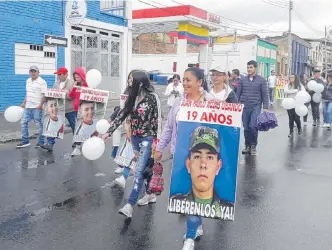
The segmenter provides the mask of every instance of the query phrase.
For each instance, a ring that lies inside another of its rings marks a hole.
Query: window
[[[39,68],[42,75],[52,75],[56,70],[56,47],[50,46],[45,46],[32,44],[16,43],[15,46],[15,74],[21,74],[28,75],[30,66],[35,65]]]
[[[39,51],[43,51],[43,46],[39,45],[30,45],[30,50]]]
[[[100,0],[100,8],[103,13],[111,15],[124,17],[125,11],[125,0]]]
[[[51,58],[55,58],[55,52],[44,52],[44,57]]]

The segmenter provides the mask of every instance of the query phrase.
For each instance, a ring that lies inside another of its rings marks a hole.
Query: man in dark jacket
[[[311,100],[310,104],[311,104],[313,120],[313,126],[319,126],[320,124],[320,113],[319,109],[320,103],[317,103],[312,100]],[[320,84],[324,85],[324,82],[322,78],[321,77],[321,73],[320,69],[316,68],[315,70],[314,68],[314,77],[310,80],[313,80]],[[313,96],[315,92],[313,91],[309,91],[309,93],[311,96],[311,97]]]
[[[240,71],[238,69],[234,69],[233,68],[232,73],[229,85],[232,87],[235,93],[237,92],[237,87],[238,89],[239,82],[241,78],[240,77]]]
[[[261,114],[262,105],[263,103],[263,109],[267,112],[269,105],[269,101],[268,88],[266,80],[262,77],[257,74],[257,61],[249,61],[247,64],[248,76],[242,77],[239,83],[237,92],[237,96],[240,103],[244,104],[243,114],[242,117],[244,129],[245,143],[245,148],[241,153],[245,154],[257,155],[256,147],[258,143],[258,131],[256,125],[257,117]]]

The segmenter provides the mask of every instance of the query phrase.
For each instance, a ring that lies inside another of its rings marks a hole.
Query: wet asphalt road
[[[185,231],[185,217],[167,213],[168,182],[166,182],[165,191],[158,199],[156,204],[143,207],[135,207],[133,219],[128,223],[118,212],[128,196],[131,188],[130,179],[124,192],[117,188],[110,188],[110,183],[116,177],[114,173],[115,164],[110,160],[111,144],[108,144],[106,152],[102,158],[95,162],[89,162],[82,157],[70,159],[71,145],[71,135],[57,142],[54,153],[50,154],[34,148],[15,150],[15,144],[0,145],[0,157],[1,161],[0,176],[0,249],[39,250],[57,249],[64,250],[70,249],[79,250],[124,250],[128,249],[147,250],[157,250],[182,249],[182,237]],[[321,249],[332,249],[332,201],[331,197],[332,183],[331,151],[332,143],[331,132],[309,126],[305,128],[303,136],[295,136],[293,140],[288,140],[287,117],[282,115],[279,119],[280,126],[275,130],[265,133],[260,133],[258,152],[257,157],[240,155],[235,222],[222,222],[205,219],[203,223],[205,234],[196,245],[196,250],[217,249],[251,250],[264,249],[300,249],[304,250]],[[170,173],[171,161],[167,160],[164,164],[166,170],[164,176],[167,181]]]

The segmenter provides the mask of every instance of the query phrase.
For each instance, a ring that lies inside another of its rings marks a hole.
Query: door
[[[120,36],[119,34],[115,34],[111,31],[107,31],[88,28],[89,32],[86,32],[86,28],[82,27],[79,31],[75,30],[71,36],[71,72],[74,72],[75,68],[80,67],[84,67],[87,72],[91,69],[96,69],[100,71],[102,75],[102,82],[97,88],[111,91],[115,93],[110,95],[110,98],[118,98],[121,91],[120,77],[121,49]],[[92,30],[95,33],[91,33]]]

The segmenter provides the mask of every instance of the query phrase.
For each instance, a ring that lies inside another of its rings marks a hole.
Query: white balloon
[[[23,115],[24,109],[22,107],[18,106],[9,106],[5,111],[4,115],[5,119],[9,122],[17,122],[21,120]]]
[[[319,93],[314,93],[313,97],[312,95],[312,100],[317,103],[320,103],[322,100],[322,95]]]
[[[295,108],[295,111],[297,115],[303,117],[301,116],[306,116],[308,113],[308,109],[303,103],[302,105],[298,104],[297,104]]]
[[[319,84],[315,81],[314,80],[310,80],[308,83],[308,89],[312,91],[314,91],[314,90],[316,86],[317,85]]]
[[[82,153],[86,159],[91,160],[96,160],[100,158],[103,154],[105,150],[105,144],[103,140],[101,138],[97,137],[91,137],[83,143],[82,149]]]
[[[90,89],[91,88],[95,88],[101,83],[102,77],[101,72],[96,69],[92,69],[88,71],[86,75],[86,81]]]
[[[304,103],[308,103],[311,102],[311,97],[309,93],[308,92],[307,98],[308,98],[306,102]]]
[[[282,102],[282,107],[288,110],[289,109],[291,109],[295,108],[296,104],[296,103],[295,99],[291,98],[284,98]]]
[[[96,124],[96,129],[98,133],[102,134],[102,135],[106,133],[110,127],[110,126],[109,122],[105,119],[103,119],[99,120]]]
[[[299,91],[296,95],[295,97],[296,103],[301,104],[307,103],[309,98],[310,98],[310,95],[305,91]]]
[[[324,86],[322,84],[318,84],[314,86],[314,91],[317,93],[322,93],[324,90]]]

